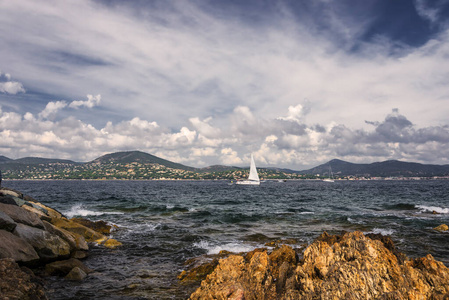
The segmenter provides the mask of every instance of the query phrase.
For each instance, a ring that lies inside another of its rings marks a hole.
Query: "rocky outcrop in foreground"
[[[0,299],[46,299],[41,283],[29,268],[41,268],[45,266],[45,275],[56,275],[63,276],[69,280],[82,280],[92,271],[86,267],[78,260],[86,257],[89,249],[88,242],[103,244],[107,247],[114,248],[121,245],[118,241],[108,238],[104,235],[110,232],[111,227],[102,221],[94,222],[82,219],[68,219],[57,211],[38,202],[32,198],[24,195],[20,192],[0,187]]]
[[[430,254],[422,258],[410,259],[396,250],[390,238],[379,235],[365,235],[360,232],[352,232],[340,236],[324,233],[304,251],[303,258],[299,260],[297,253],[289,246],[283,245],[270,253],[265,249],[257,249],[245,255],[232,255],[220,260],[214,271],[203,280],[200,287],[191,295],[190,299],[246,299],[388,299],[449,299],[449,270],[444,264],[435,260]]]

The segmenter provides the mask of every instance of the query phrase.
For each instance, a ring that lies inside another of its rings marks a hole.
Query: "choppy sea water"
[[[94,246],[89,257],[84,263],[96,271],[81,283],[65,281],[57,278],[47,279],[49,299],[187,299],[192,290],[179,285],[177,275],[185,268],[184,261],[205,254],[214,254],[222,250],[237,252],[249,251],[262,246],[270,240],[285,239],[295,239],[300,244],[310,243],[324,231],[335,234],[344,231],[360,230],[366,233],[379,233],[391,236],[399,249],[410,257],[424,256],[429,253],[449,267],[449,233],[440,233],[431,229],[441,224],[449,224],[449,181],[337,181],[333,183],[314,181],[263,182],[260,186],[246,186],[232,185],[225,181],[4,181],[3,186],[18,190],[53,208],[57,209],[69,217],[81,216],[94,220],[104,220],[117,225],[119,229],[113,232],[111,237],[121,241],[124,246],[114,250]]]

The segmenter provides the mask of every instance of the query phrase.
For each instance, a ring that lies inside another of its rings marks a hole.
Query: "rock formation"
[[[86,257],[86,252],[89,248],[88,242],[100,243],[106,243],[106,247],[114,249],[122,244],[114,239],[109,239],[99,231],[109,234],[111,227],[104,222],[93,222],[83,219],[69,220],[57,211],[38,202],[32,198],[24,195],[19,192],[2,187],[0,191],[0,284],[1,290],[0,299],[46,299],[42,287],[38,287],[40,283],[26,282],[34,278],[33,276],[22,276],[24,272],[20,270],[19,265],[34,267],[47,264],[46,268],[47,274],[65,276],[69,280],[82,280],[92,271],[85,267],[82,262],[77,259]],[[9,279],[18,277],[25,278],[20,281],[19,288],[15,288],[15,282]],[[2,298],[4,293],[6,298]]]
[[[283,245],[270,253],[265,249],[258,249],[244,256],[232,255],[220,260],[214,271],[203,280],[200,287],[191,295],[190,299],[292,299],[435,299],[449,299],[449,270],[444,264],[435,260],[430,254],[423,258],[410,259],[396,250],[391,239],[378,235],[366,236],[359,232],[352,232],[340,236],[324,233],[305,250],[300,261],[298,254],[289,246]]]

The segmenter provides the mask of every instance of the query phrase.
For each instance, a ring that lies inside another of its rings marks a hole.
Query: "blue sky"
[[[258,166],[275,166],[299,169],[311,167],[335,158],[358,163],[394,159],[424,163],[449,164],[449,17],[449,0],[281,1],[30,1],[0,1],[0,154],[12,158],[31,156],[62,158],[78,161],[89,161],[103,154],[119,151],[140,150],[183,164],[200,167],[216,164],[247,166],[250,152],[254,154]]]

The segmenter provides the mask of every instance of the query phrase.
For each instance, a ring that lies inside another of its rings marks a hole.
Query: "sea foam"
[[[234,253],[247,252],[254,250],[256,247],[239,243],[228,243],[219,245],[215,245],[207,241],[202,240],[204,241],[197,242],[193,244],[193,246],[199,248],[207,250],[207,254],[217,254],[221,251],[224,250],[229,251]]]
[[[396,231],[392,229],[390,229],[374,228],[373,230],[369,232],[365,232],[364,234],[369,234],[371,233],[376,234],[380,234],[385,236],[386,235],[391,235]]]
[[[416,205],[416,209],[417,208],[423,213],[431,213],[435,211],[436,213],[443,214],[449,214],[449,208],[446,208],[434,206]]]
[[[80,216],[84,217],[91,216],[99,216],[107,214],[125,214],[122,212],[101,212],[89,210],[85,208],[82,204],[78,204],[71,207],[70,211],[68,211],[64,213],[68,218],[72,218],[76,216]]]

